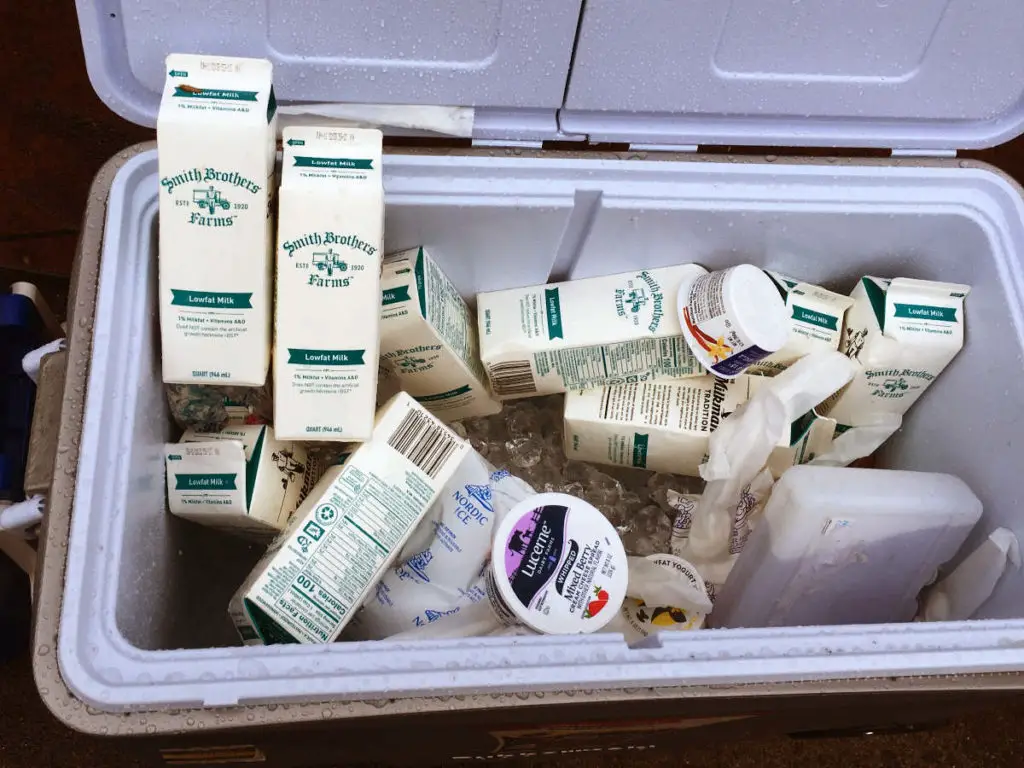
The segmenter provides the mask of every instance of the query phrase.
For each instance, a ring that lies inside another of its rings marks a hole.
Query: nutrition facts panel
[[[416,522],[424,509],[424,503],[414,489],[397,486],[353,467],[340,478],[329,501],[319,505],[303,531],[310,545],[306,562],[281,599],[283,604],[298,601],[307,631],[313,629],[324,637],[330,636],[343,617],[359,606],[367,586]],[[430,489],[420,489],[429,496]]]
[[[609,384],[629,383],[661,377],[680,377],[703,374],[702,368],[690,351],[682,337],[640,339],[621,343],[546,351],[534,355],[534,363],[539,379],[555,372],[563,381],[566,389],[580,389]]]

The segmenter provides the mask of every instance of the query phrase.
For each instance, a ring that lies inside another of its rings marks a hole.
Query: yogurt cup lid
[[[710,373],[720,378],[731,379],[741,374],[751,365],[781,349],[789,339],[790,326],[785,303],[771,279],[764,271],[750,264],[739,265],[683,280],[677,293],[676,306],[683,337],[698,360]]]
[[[704,625],[706,616],[703,612],[684,609],[668,605],[647,605],[641,600],[629,597],[625,600],[620,610],[620,617],[612,628],[622,632],[628,644],[633,645],[660,631],[685,631],[701,629]],[[696,568],[686,560],[669,554],[653,554],[646,559],[668,569],[687,581],[701,594],[708,598],[707,589]]]
[[[575,634],[599,631],[617,615],[625,597],[628,578],[628,562],[621,540],[611,523],[594,507],[581,499],[560,493],[542,493],[520,502],[504,517],[495,534],[492,559],[487,576],[488,597],[495,612],[505,624],[520,623],[544,634]]]

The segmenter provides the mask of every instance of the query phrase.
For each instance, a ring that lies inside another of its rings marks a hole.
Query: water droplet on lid
[[[49,645],[40,645],[37,652],[38,656],[44,656],[49,654],[51,649]]]

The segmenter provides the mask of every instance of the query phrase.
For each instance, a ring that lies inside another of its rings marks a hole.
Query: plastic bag
[[[710,437],[708,462],[701,466],[701,475],[708,483],[695,509],[689,535],[678,553],[706,575],[712,571],[727,570],[730,564],[730,539],[736,512],[766,464],[771,453],[793,421],[809,411],[850,381],[855,371],[854,364],[839,352],[827,351],[809,354],[762,386],[750,400],[725,419]]]
[[[812,459],[809,464],[821,466],[833,466],[844,467],[859,459],[870,456],[902,426],[902,415],[882,412],[864,416],[858,423],[852,426],[837,427],[837,434],[828,451]]]
[[[1005,528],[999,528],[992,532],[988,538],[961,562],[959,566],[928,590],[920,618],[927,621],[956,621],[970,619],[981,606],[988,600],[1006,569],[1007,561],[1017,568],[1021,567],[1021,560],[1018,541],[1013,532]]]
[[[418,631],[443,619],[448,627],[454,617],[462,624],[462,611],[468,606],[485,600],[484,569],[489,560],[494,530],[501,518],[518,502],[534,494],[532,487],[504,470],[496,470],[475,451],[471,451],[399,555],[396,565],[387,571],[346,631],[347,639],[381,639],[409,631],[419,637]],[[475,626],[468,630],[473,634],[480,634]]]

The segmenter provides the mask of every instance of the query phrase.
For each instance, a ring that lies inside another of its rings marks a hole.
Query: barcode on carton
[[[537,390],[536,384],[530,362],[524,359],[523,361],[512,361],[493,364],[489,366],[488,373],[495,395],[502,397],[535,394]]]
[[[397,428],[388,439],[388,444],[431,477],[435,477],[458,446],[458,438],[444,426],[421,410],[410,410],[403,418]]]

